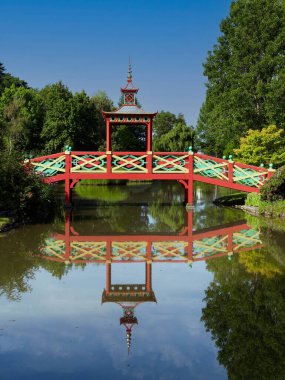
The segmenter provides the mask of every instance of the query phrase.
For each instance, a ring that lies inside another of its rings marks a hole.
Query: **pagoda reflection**
[[[40,248],[42,258],[67,264],[81,264],[94,263],[106,265],[106,284],[102,294],[102,304],[112,302],[121,306],[123,315],[120,319],[120,324],[125,326],[128,351],[130,353],[132,331],[133,327],[139,323],[135,313],[136,307],[142,303],[149,302],[157,302],[152,286],[152,265],[156,263],[185,263],[191,266],[193,263],[225,256],[230,260],[233,254],[259,249],[263,246],[259,236],[259,232],[242,222],[193,231],[193,212],[188,212],[185,226],[182,232],[164,235],[160,234],[128,235],[97,235],[87,236],[78,234],[71,222],[71,214],[67,212],[65,218],[65,234],[55,234],[45,240],[44,245]],[[128,264],[145,263],[145,282],[130,284],[112,282],[112,266],[121,263]]]

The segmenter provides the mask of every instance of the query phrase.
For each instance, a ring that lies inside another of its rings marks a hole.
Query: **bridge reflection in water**
[[[253,229],[243,222],[195,231],[193,231],[193,212],[188,212],[186,226],[180,234],[156,235],[152,234],[144,235],[97,235],[87,236],[79,235],[72,226],[70,215],[67,211],[65,222],[65,234],[56,234],[46,239],[40,250],[42,258],[67,264],[83,264],[91,263],[104,264],[106,268],[106,284],[102,294],[102,303],[111,302],[117,303],[122,307],[123,315],[119,322],[125,326],[128,351],[130,350],[132,327],[138,322],[134,312],[136,307],[142,302],[157,302],[152,286],[152,263],[188,263],[191,267],[193,263],[228,255],[229,261],[233,254],[262,248],[262,243],[259,237],[259,232]],[[141,284],[112,284],[112,265],[120,263],[145,263],[145,282]]]

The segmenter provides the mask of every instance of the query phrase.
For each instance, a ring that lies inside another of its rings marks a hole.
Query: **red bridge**
[[[243,164],[233,161],[231,156],[227,159],[222,159],[193,152],[192,147],[188,148],[186,152],[152,152],[152,123],[157,113],[146,112],[137,105],[135,96],[139,89],[133,86],[131,67],[129,67],[127,85],[121,89],[123,97],[123,104],[118,110],[103,113],[106,124],[106,151],[102,152],[72,151],[71,147],[66,146],[66,151],[32,159],[27,161],[33,166],[34,170],[42,176],[44,181],[49,183],[61,181],[65,181],[65,196],[66,204],[70,204],[71,200],[70,196],[71,190],[77,182],[83,179],[104,179],[113,180],[117,179],[132,180],[177,180],[185,187],[185,203],[193,204],[193,181],[198,181],[246,192],[259,192],[263,184],[272,174],[275,170]],[[112,127],[123,124],[135,127],[143,124],[146,128],[146,150],[142,152],[116,152],[112,151],[111,137]]]

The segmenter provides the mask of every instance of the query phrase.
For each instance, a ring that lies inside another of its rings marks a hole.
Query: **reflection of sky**
[[[216,360],[217,353],[213,343],[200,320],[204,291],[211,280],[211,274],[205,270],[205,263],[197,263],[191,268],[184,264],[153,264],[153,287],[158,303],[148,303],[137,306],[136,313],[139,325],[133,328],[131,356],[127,356],[126,338],[124,328],[118,324],[122,312],[118,305],[110,303],[101,305],[101,297],[105,284],[105,266],[89,265],[83,270],[79,268],[73,270],[59,281],[43,270],[37,273],[36,278],[30,283],[33,289],[31,293],[23,294],[21,302],[9,303],[3,296],[0,301],[0,352],[1,380],[12,379],[89,379],[185,379],[226,379],[225,370],[219,366]],[[141,266],[134,264],[120,266],[113,263],[112,269],[121,278],[129,270],[132,274],[132,280],[137,271],[141,282]]]

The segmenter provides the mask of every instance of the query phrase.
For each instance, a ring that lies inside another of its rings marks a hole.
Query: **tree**
[[[84,91],[80,93],[76,93],[72,98],[71,105],[70,126],[73,126],[74,131],[72,139],[72,146],[74,150],[89,150],[94,151],[98,149],[100,143],[100,139],[98,123],[98,113],[95,106],[93,101],[88,97]]]
[[[97,147],[101,150],[106,150],[106,140],[105,142],[106,136],[106,127],[104,119],[102,115],[102,111],[106,111],[108,112],[114,110],[114,105],[112,101],[107,95],[104,91],[98,91],[91,99],[91,101],[94,105],[96,112],[95,111],[96,117],[96,122],[95,120],[94,131],[96,127]]]
[[[28,87],[26,82],[18,78],[13,76],[10,74],[5,72],[6,70],[4,65],[0,61],[0,97],[4,89],[12,86],[13,85],[16,87],[23,87],[27,88]]]
[[[186,124],[185,121],[184,117],[182,114],[178,114],[178,116],[170,112],[167,112],[162,110],[162,111],[157,114],[155,118],[153,123],[153,127],[154,139],[158,140],[163,134],[167,133],[172,129],[174,125],[179,123]]]
[[[159,151],[170,151],[175,152],[186,151],[190,146],[194,147],[194,140],[195,132],[193,127],[188,127],[183,123],[179,123],[174,125],[172,129],[168,132],[162,135],[159,139],[155,139],[154,150]]]
[[[14,85],[4,90],[0,99],[0,122],[2,126],[2,137],[4,146],[10,154],[14,149],[28,153],[37,152],[41,149],[40,135],[43,124],[44,112],[44,105],[37,91],[32,89],[28,89],[24,87],[17,87]]]
[[[240,142],[240,147],[234,150],[237,160],[247,164],[258,165],[262,163],[266,163],[267,164],[272,163],[277,166],[285,164],[285,153],[284,149],[285,145],[285,133],[283,129],[278,129],[275,125],[271,125],[264,128],[260,131],[254,130],[249,130],[245,137],[241,137]]]
[[[142,125],[115,125],[112,131],[112,149],[115,151],[146,151],[146,126]]]
[[[204,75],[208,77],[206,99],[201,109],[197,127],[198,136],[205,151],[219,155],[230,152],[233,147],[237,146],[240,137],[250,129],[260,129],[270,124],[275,124],[280,128],[285,128],[285,115],[284,98],[285,34],[285,7],[284,0],[238,0],[232,2],[229,15],[220,25],[221,35],[213,49],[208,55],[207,61],[204,65]]]
[[[45,115],[43,127],[41,135],[44,145],[44,153],[53,153],[64,150],[65,145],[73,145],[74,130],[71,123],[72,103],[73,95],[66,86],[65,87],[61,81],[56,84],[48,85],[41,90],[40,93],[45,105]]]

